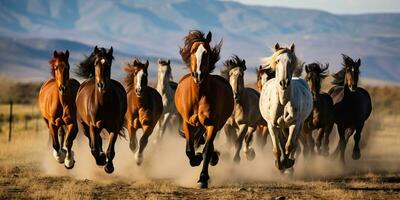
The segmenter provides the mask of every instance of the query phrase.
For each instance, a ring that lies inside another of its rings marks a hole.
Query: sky
[[[322,10],[338,14],[350,14],[373,13],[385,13],[389,12],[393,13],[400,13],[400,0],[231,0],[246,4],[257,5],[276,6],[280,6],[298,8],[306,8]]]

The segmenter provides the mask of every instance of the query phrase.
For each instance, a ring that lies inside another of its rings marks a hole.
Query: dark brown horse
[[[75,163],[74,156],[72,149],[73,141],[76,137],[78,130],[76,116],[76,109],[75,100],[78,88],[79,88],[79,82],[74,79],[70,79],[69,74],[70,67],[68,62],[69,54],[68,49],[65,53],[54,51],[53,57],[50,61],[52,79],[43,84],[40,90],[38,100],[40,111],[50,131],[54,151],[53,155],[59,163],[64,163],[64,166],[68,169],[72,169]],[[65,138],[64,125],[67,131],[65,143],[67,149],[66,153],[63,148],[64,144],[64,136]],[[60,139],[59,136],[58,131],[60,131]]]
[[[365,122],[371,114],[372,108],[371,99],[369,94],[365,89],[358,87],[359,69],[361,62],[359,58],[356,62],[346,55],[343,55],[343,64],[344,66],[340,71],[333,75],[334,79],[332,83],[337,86],[330,89],[329,93],[333,100],[334,106],[334,120],[337,126],[338,132],[340,139],[339,143],[334,153],[337,156],[340,152],[340,159],[344,165],[345,159],[345,150],[349,137],[355,132],[354,138],[355,144],[353,151],[352,158],[357,161],[361,156],[359,144],[361,137],[361,133]]]
[[[328,69],[329,65],[327,63],[324,67],[321,63],[312,63],[305,66],[305,69],[307,74],[305,78],[310,89],[313,97],[313,109],[310,115],[306,120],[303,127],[304,145],[304,152],[305,156],[307,156],[314,153],[314,149],[315,143],[312,134],[314,130],[317,132],[316,145],[318,153],[319,153],[325,156],[329,155],[329,136],[332,130],[334,122],[333,115],[333,102],[331,97],[327,93],[321,92],[321,84],[322,80],[328,76]]]
[[[217,75],[210,74],[215,68],[215,64],[219,59],[219,53],[223,42],[218,43],[214,47],[210,47],[211,38],[212,36],[210,31],[205,38],[203,32],[195,30],[190,32],[185,38],[184,47],[180,49],[180,54],[184,62],[190,70],[191,73],[184,76],[179,83],[175,95],[175,105],[183,120],[182,126],[186,140],[186,154],[190,161],[190,166],[199,166],[203,160],[203,166],[198,183],[201,188],[208,188],[209,175],[208,170],[209,164],[214,165],[218,164],[218,154],[214,149],[214,140],[217,133],[224,125],[227,120],[231,115],[234,106],[232,89],[228,81]],[[196,133],[200,126],[206,129],[206,139],[203,154],[195,154],[194,143],[195,131]]]
[[[115,154],[115,143],[118,135],[122,135],[121,131],[123,127],[124,118],[127,107],[126,93],[124,87],[118,82],[111,78],[111,66],[113,58],[113,51],[112,47],[108,50],[96,46],[93,53],[78,65],[77,75],[87,80],[80,86],[76,100],[79,121],[81,122],[84,134],[88,137],[92,155],[94,156],[97,165],[105,165],[104,169],[108,174],[114,171],[113,161]],[[109,133],[109,143],[106,155],[102,149],[102,139],[100,134],[103,128]]]
[[[161,95],[154,89],[148,86],[148,75],[147,70],[150,62],[142,63],[136,58],[132,63],[128,63],[125,69],[127,75],[125,79],[125,83],[127,86],[128,109],[126,113],[125,118],[130,140],[130,148],[133,153],[136,151],[135,157],[137,165],[140,165],[143,161],[143,152],[148,142],[148,138],[152,133],[163,111],[163,107]],[[137,151],[137,142],[136,133],[139,128],[143,129],[143,135],[140,140],[139,147]]]

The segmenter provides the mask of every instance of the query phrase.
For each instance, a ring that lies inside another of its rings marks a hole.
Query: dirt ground
[[[18,127],[11,143],[7,143],[6,127],[0,135],[0,199],[178,199],[317,199],[393,199],[400,198],[400,137],[398,133],[400,125],[400,117],[394,116],[371,121],[362,138],[363,143],[362,158],[358,161],[351,160],[351,152],[353,145],[353,139],[349,142],[347,156],[347,164],[344,168],[335,160],[324,158],[319,156],[312,160],[304,160],[301,156],[296,161],[294,174],[290,177],[277,171],[273,164],[270,141],[264,149],[256,148],[256,159],[250,162],[242,155],[241,163],[237,166],[231,161],[233,150],[226,146],[224,134],[218,135],[215,147],[221,152],[220,163],[215,167],[210,167],[210,188],[205,190],[197,189],[196,183],[201,169],[190,167],[184,151],[185,145],[183,140],[170,132],[163,143],[154,145],[150,141],[145,153],[143,166],[136,166],[133,156],[128,147],[126,140],[121,138],[117,142],[114,174],[108,176],[101,167],[97,167],[90,153],[86,138],[79,136],[74,145],[76,164],[72,170],[67,170],[54,160],[48,138],[48,133],[42,125],[38,133]],[[336,132],[332,132],[331,152],[336,144]]]

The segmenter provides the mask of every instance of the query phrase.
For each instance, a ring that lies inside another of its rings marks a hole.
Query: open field
[[[397,88],[369,88],[373,97],[375,107],[362,138],[362,158],[358,161],[351,160],[351,152],[353,145],[353,139],[349,141],[346,168],[341,167],[337,161],[321,157],[306,161],[300,156],[296,163],[293,178],[279,173],[273,165],[270,140],[264,150],[256,148],[256,159],[250,163],[242,154],[242,162],[238,165],[233,164],[232,159],[233,150],[226,146],[224,134],[220,134],[216,141],[216,147],[221,153],[220,163],[215,167],[210,168],[211,181],[209,190],[200,190],[195,187],[201,167],[190,168],[184,150],[184,140],[178,137],[176,133],[168,132],[168,137],[161,145],[149,145],[145,152],[145,161],[141,167],[136,166],[126,140],[121,137],[116,143],[115,174],[107,175],[101,167],[97,167],[91,155],[87,140],[84,136],[79,135],[74,144],[76,167],[69,171],[53,159],[47,131],[42,120],[38,122],[40,131],[36,132],[36,119],[28,121],[28,129],[25,129],[24,119],[14,123],[12,143],[7,142],[7,124],[2,124],[0,136],[0,199],[12,199],[24,197],[30,199],[100,199],[125,199],[129,198],[138,199],[182,198],[187,199],[231,199],[235,198],[252,199],[272,199],[282,197],[293,199],[392,199],[400,196],[400,138],[397,134],[400,127],[400,115],[396,114],[398,95]],[[15,114],[21,116],[38,111],[30,105],[15,105]],[[335,130],[331,135],[331,152],[337,143]],[[3,104],[0,108],[0,114],[8,115],[8,107]]]

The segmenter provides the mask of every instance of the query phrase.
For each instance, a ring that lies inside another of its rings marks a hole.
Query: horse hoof
[[[113,163],[112,162],[108,162],[104,167],[105,172],[109,174],[113,173],[114,169]]]
[[[275,165],[278,170],[283,170],[283,167],[280,161],[276,160],[275,161]]]
[[[359,160],[361,156],[360,150],[355,150],[354,152],[353,150],[352,159],[355,160]]]
[[[239,155],[235,155],[233,160],[235,164],[239,164],[241,160],[240,156]]]
[[[202,154],[200,153],[196,153],[196,155],[191,159],[190,160],[190,164],[192,167],[199,166],[201,163],[203,159]]]
[[[143,154],[140,154],[138,151],[135,155],[136,164],[139,166],[143,163]]]
[[[289,168],[293,167],[293,166],[295,162],[295,160],[289,158],[284,161],[284,166],[285,168]]]
[[[218,151],[214,151],[212,154],[211,158],[210,163],[211,166],[215,166],[217,165],[219,161],[219,157],[220,153]]]
[[[59,151],[53,150],[53,155],[57,162],[61,164],[63,164],[66,156],[65,154],[67,154],[64,152],[67,152],[63,149]]]
[[[64,165],[65,168],[69,170],[73,168],[75,164],[75,161],[74,160],[70,160],[66,159]]]
[[[246,154],[246,157],[248,161],[250,161],[254,160],[255,156],[255,152],[253,148],[249,148],[245,154]]]
[[[208,182],[207,181],[205,182],[198,182],[198,187],[201,189],[207,189],[208,187]]]
[[[103,166],[107,163],[106,160],[106,156],[104,152],[101,152],[99,155],[98,159],[96,159],[96,164],[99,166]]]

